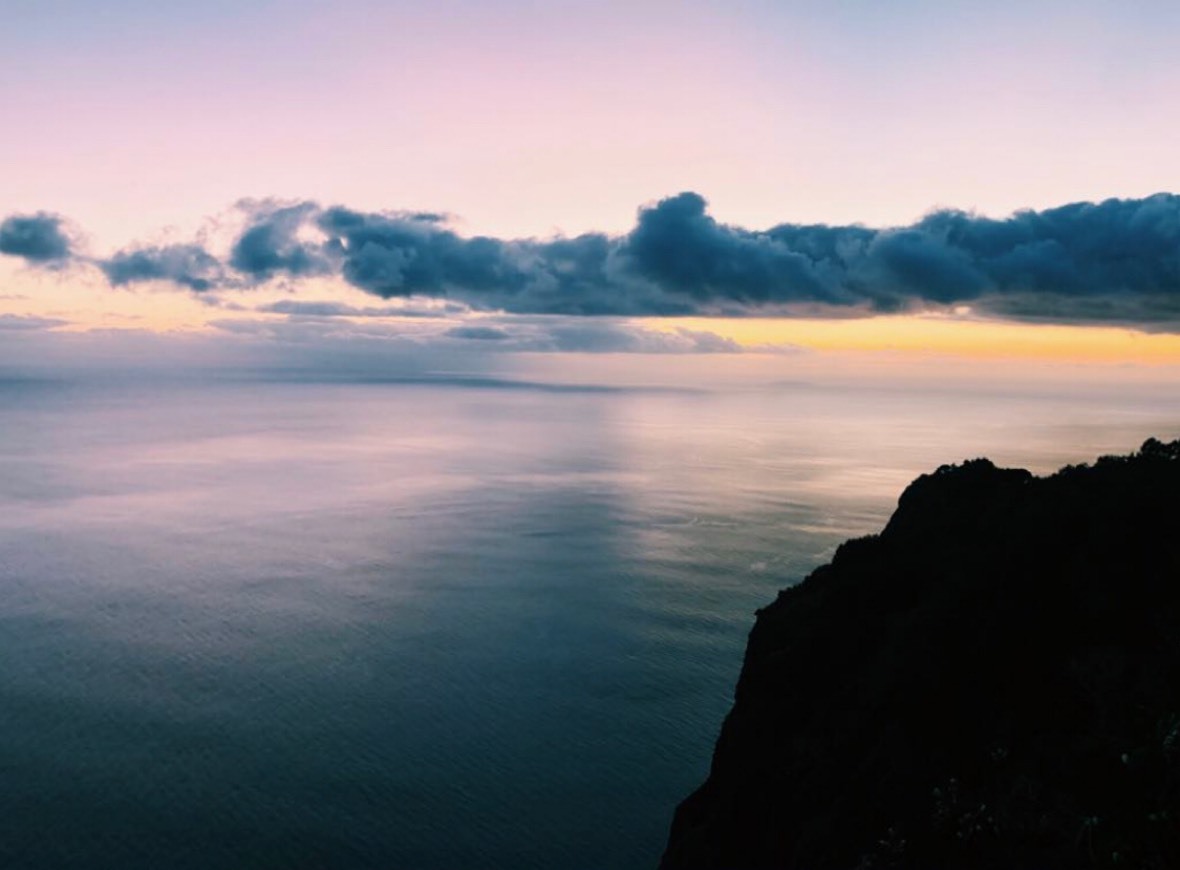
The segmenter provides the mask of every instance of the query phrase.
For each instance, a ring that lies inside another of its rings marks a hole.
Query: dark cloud
[[[252,220],[234,244],[230,254],[229,265],[256,283],[281,275],[298,278],[326,274],[333,268],[319,243],[301,240],[298,236],[299,231],[318,209],[312,202],[285,206],[268,203],[247,208],[251,214]]]
[[[336,258],[341,275],[352,285],[381,297],[448,296],[478,309],[525,313],[600,315],[737,315],[852,312],[870,314],[969,303],[986,312],[1015,317],[1141,322],[1176,320],[1180,285],[1180,198],[1165,193],[1145,199],[1083,203],[996,220],[951,210],[938,211],[907,227],[878,230],[858,226],[782,225],[760,232],[720,224],[708,214],[704,198],[685,192],[640,210],[634,230],[618,239],[598,234],[544,241],[460,237],[433,216],[362,213],[338,207],[315,213],[315,226],[326,235],[322,256]]]
[[[62,218],[45,212],[39,212],[32,215],[13,215],[0,222],[0,253],[21,257],[33,263],[49,265],[66,261],[71,255],[70,241],[64,231]]]
[[[909,227],[875,230],[855,226],[843,227],[782,225],[760,233],[719,225],[705,214],[703,201],[694,194],[681,194],[642,212],[636,229],[622,243],[639,272],[669,291],[689,294],[704,307],[737,301],[749,309],[778,303],[860,307],[871,313],[970,302],[987,311],[1064,319],[1141,320],[1174,319],[1180,294],[1180,197],[1163,193],[1143,200],[1108,200],[1099,204],[1081,203],[1041,212],[1025,211],[1000,221],[956,211],[937,211]]]
[[[935,212],[909,227],[875,230],[868,228],[782,225],[760,233],[719,225],[705,214],[703,201],[694,194],[682,194],[641,212],[637,227],[621,244],[637,270],[669,292],[691,295],[703,308],[737,301],[747,309],[801,303],[857,307],[873,312],[967,303],[998,314],[1066,320],[1140,321],[1176,320],[1180,302],[1180,197],[1163,193],[1145,199],[1079,203],[1039,212],[1023,211],[1000,221],[951,210]]]
[[[325,237],[314,256],[305,252],[299,260],[331,261],[344,279],[355,287],[386,299],[420,296],[447,297],[471,308],[526,313],[595,315],[620,314],[689,314],[695,309],[691,302],[670,299],[657,288],[613,269],[619,241],[600,234],[587,234],[575,238],[544,241],[528,240],[502,240],[484,236],[462,237],[443,224],[437,214],[363,213],[338,206],[319,211],[311,222]],[[276,268],[266,274],[298,278],[306,273],[301,266],[293,269]],[[259,255],[260,261],[275,262],[280,258]]]
[[[334,206],[321,212],[314,223],[328,237],[321,247],[326,256],[335,257],[344,280],[358,288],[384,298],[419,296],[448,297],[476,309],[528,313],[594,315],[692,313],[693,304],[668,298],[660,290],[614,268],[619,242],[601,234],[588,234],[569,239],[548,240],[502,240],[484,236],[463,238],[440,222],[437,215],[365,213]]]
[[[337,207],[328,209],[318,216],[317,227],[329,236],[324,249],[338,253],[344,278],[357,287],[385,298],[455,294],[456,298],[480,300],[489,297],[510,297],[520,293],[535,277],[520,244],[487,237],[462,238],[433,219],[424,221],[419,215],[367,214]]]
[[[203,292],[225,286],[226,280],[221,263],[200,245],[171,245],[122,251],[107,259],[96,262],[113,287],[148,281],[169,281],[194,292]]]
[[[635,228],[621,237],[594,234],[547,240],[459,236],[438,213],[363,212],[308,203],[245,203],[248,220],[223,265],[201,246],[179,245],[126,251],[98,263],[113,284],[166,279],[194,291],[243,287],[274,279],[296,280],[317,275],[338,275],[357,288],[381,298],[444,297],[459,307],[519,314],[625,316],[691,315],[748,316],[796,314],[861,315],[968,304],[978,311],[1012,318],[1180,325],[1180,197],[1164,193],[1143,199],[1080,203],[993,219],[955,210],[939,210],[908,226],[892,228],[785,224],[758,231],[717,223],[700,195],[686,191],[639,210]],[[56,217],[8,218],[8,252],[59,260],[69,254]],[[293,303],[277,303],[270,310],[295,316],[363,316],[340,309],[301,310]]]
[[[672,295],[690,297],[695,303],[707,305],[717,300],[755,306],[799,300],[844,304],[851,301],[839,292],[837,281],[825,281],[814,260],[773,235],[723,226],[707,215],[705,199],[694,193],[681,193],[640,212],[637,226],[622,243],[622,251],[630,267],[638,274]]]

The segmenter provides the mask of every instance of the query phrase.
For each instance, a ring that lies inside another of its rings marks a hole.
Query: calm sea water
[[[826,558],[843,538],[879,529],[907,481],[938,464],[983,454],[1041,471],[1136,446],[1147,435],[1174,436],[1180,428],[1180,402],[1167,391],[1005,395],[779,387],[740,392],[580,389],[487,383],[107,385],[12,381],[0,383],[0,866],[38,868],[397,868],[436,870],[467,868],[652,868],[658,859],[675,804],[702,780],[732,690],[754,609]]]

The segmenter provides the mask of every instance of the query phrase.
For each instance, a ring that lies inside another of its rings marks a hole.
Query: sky
[[[1180,115],[1180,7],[1170,2],[879,3],[522,0],[186,2],[9,0],[0,37],[0,166],[0,337],[29,342],[87,330],[138,347],[132,332],[196,333],[250,342],[367,342],[524,352],[767,353],[871,351],[1165,364],[1180,364]]]

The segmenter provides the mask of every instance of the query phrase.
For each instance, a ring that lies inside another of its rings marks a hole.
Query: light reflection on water
[[[626,868],[655,866],[674,804],[702,779],[733,686],[753,610],[825,558],[842,539],[878,529],[909,479],[942,463],[980,455],[1042,471],[1176,433],[1180,404],[1162,395],[1063,398],[784,388],[759,392],[507,390],[472,386],[255,384],[105,388],[4,382],[0,398],[0,865],[36,867],[173,867]]]

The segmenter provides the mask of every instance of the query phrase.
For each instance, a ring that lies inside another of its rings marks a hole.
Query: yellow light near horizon
[[[684,329],[712,332],[750,349],[787,345],[813,350],[920,359],[927,354],[971,360],[1037,360],[1048,362],[1152,366],[1180,366],[1180,334],[1147,332],[1129,327],[1024,323],[983,318],[964,310],[954,313],[833,319],[776,318],[644,318],[636,321],[647,329],[661,331]],[[112,290],[94,273],[79,269],[64,275],[25,268],[11,262],[0,262],[0,313],[65,320],[64,332],[103,329],[138,329],[159,332],[211,330],[213,321],[247,319],[281,320],[280,315],[261,315],[256,309],[269,302],[291,299],[289,288],[279,286],[219,294],[225,303],[236,303],[237,308],[209,306],[194,295],[151,285]],[[332,279],[313,279],[300,286],[302,298],[365,306],[374,300]]]
[[[1118,362],[1180,364],[1180,334],[1150,333],[1123,327],[1023,323],[962,317],[913,315],[838,319],[736,319],[690,318],[646,322],[650,328],[665,330],[680,328],[712,332],[755,350],[758,346],[792,345],[815,350],[929,352],[979,358],[1028,358],[1086,362]]]

